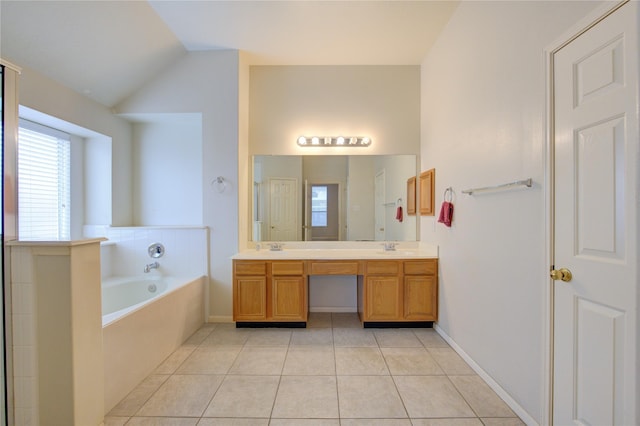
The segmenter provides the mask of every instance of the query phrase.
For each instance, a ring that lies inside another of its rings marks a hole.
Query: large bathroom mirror
[[[417,216],[407,214],[407,179],[416,176],[416,155],[354,155],[348,156],[331,155],[280,156],[253,156],[252,216],[251,214],[252,241],[417,241]]]

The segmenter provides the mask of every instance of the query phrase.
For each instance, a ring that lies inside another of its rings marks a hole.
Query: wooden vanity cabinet
[[[377,261],[366,261],[362,293],[360,298],[361,304],[359,311],[363,322],[402,322],[407,321],[414,322],[437,321],[437,259],[431,259],[420,260]]]
[[[438,292],[437,271],[438,263],[434,258],[429,260],[408,260],[404,261],[404,314],[403,318],[408,321],[436,321],[438,312]]]
[[[397,321],[403,317],[403,286],[401,274],[402,266],[401,262],[395,261],[366,261],[365,270],[363,303],[363,321]]]
[[[289,261],[287,262],[271,262],[271,288],[267,287],[268,292],[267,299],[271,301],[271,305],[270,318],[275,321],[307,321],[308,301],[307,280],[304,271],[304,261]]]
[[[284,323],[288,326],[305,326],[308,316],[308,275],[357,275],[357,302],[360,319],[366,326],[378,326],[384,323],[413,323],[428,327],[430,322],[437,321],[438,311],[438,259],[419,259],[320,260],[233,260],[233,318],[237,326],[250,326],[254,323]]]
[[[266,320],[267,312],[266,308],[267,296],[267,262],[263,261],[233,261],[234,270],[233,291],[233,317],[234,321],[262,321]]]
[[[304,261],[298,261],[234,260],[233,297],[233,319],[237,322],[307,322],[308,300],[307,282]]]

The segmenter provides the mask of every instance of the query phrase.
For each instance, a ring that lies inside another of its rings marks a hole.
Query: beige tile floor
[[[470,367],[431,329],[363,329],[355,314],[311,313],[307,329],[237,329],[231,324],[205,324],[199,330],[110,412],[105,420],[105,426],[128,425],[202,425],[356,426],[512,426],[524,424]]]

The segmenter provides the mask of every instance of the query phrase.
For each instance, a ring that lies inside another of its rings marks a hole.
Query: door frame
[[[554,150],[555,146],[555,127],[554,114],[555,96],[553,80],[554,74],[554,55],[561,49],[616,11],[631,0],[622,0],[614,5],[606,4],[600,5],[576,23],[570,27],[544,50],[545,72],[545,158],[544,162],[545,184],[544,189],[545,207],[545,255],[547,269],[552,265],[555,257],[554,244],[555,178],[554,174],[555,162]],[[554,282],[549,276],[549,270],[546,270],[544,276],[544,298],[545,302],[543,324],[543,372],[544,382],[542,388],[543,394],[542,419],[546,419],[546,424],[553,426],[554,342]]]

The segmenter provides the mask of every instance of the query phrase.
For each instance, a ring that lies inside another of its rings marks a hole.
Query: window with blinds
[[[21,119],[19,126],[18,151],[18,236],[20,240],[70,240],[70,136],[66,133]]]

